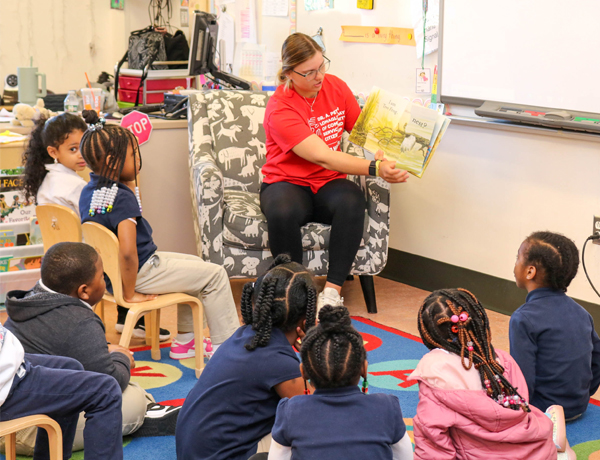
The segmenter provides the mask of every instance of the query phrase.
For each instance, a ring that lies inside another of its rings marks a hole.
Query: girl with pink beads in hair
[[[499,460],[508,458],[536,460],[556,459],[559,451],[565,451],[560,458],[570,459],[575,457],[569,449],[564,430],[564,417],[561,406],[551,406],[546,414],[529,404],[527,384],[519,367],[508,353],[492,347],[489,323],[485,310],[473,294],[463,289],[436,290],[426,298],[418,313],[418,326],[423,343],[431,350],[420,361],[410,378],[419,381],[419,400],[416,416],[413,420],[415,449],[415,459]],[[557,434],[553,439],[553,416],[556,420]]]

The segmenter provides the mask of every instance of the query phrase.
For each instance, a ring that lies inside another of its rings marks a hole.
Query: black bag
[[[181,30],[177,30],[174,35],[167,33],[164,37],[167,59],[169,61],[187,61],[189,57],[189,46],[186,38],[184,34]],[[187,68],[187,64],[180,65],[168,65],[169,69],[183,69]]]
[[[150,63],[157,61],[167,61],[167,54],[165,46],[165,41],[162,34],[156,31],[151,26],[144,29],[133,31],[130,36],[127,55],[130,69],[144,69]],[[162,70],[169,69],[167,65],[152,65],[151,70]]]

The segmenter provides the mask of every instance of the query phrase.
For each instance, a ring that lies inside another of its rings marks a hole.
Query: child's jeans
[[[203,261],[200,257],[183,254],[157,251],[139,270],[136,283],[136,291],[145,294],[164,294],[176,292],[181,292],[196,297],[202,302],[210,333],[211,340],[215,344],[220,344],[232,335],[240,325],[227,273],[223,267],[215,264]],[[178,305],[178,332],[193,332],[193,320],[191,310],[188,305]]]
[[[66,460],[70,458],[79,413],[84,411],[87,420],[84,433],[86,449],[85,454],[86,460],[123,460],[121,425],[121,390],[115,379],[111,376],[85,371],[79,362],[71,358],[47,355],[25,354],[25,361],[20,371],[15,377],[8,396],[0,408],[0,422],[36,414],[44,414],[56,420],[61,427],[63,436],[63,455]],[[34,453],[34,460],[49,459],[48,437],[45,430],[39,428]]]

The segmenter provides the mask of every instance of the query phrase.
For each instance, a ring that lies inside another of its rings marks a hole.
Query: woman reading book
[[[357,185],[346,179],[346,174],[379,176],[390,183],[407,182],[408,172],[395,168],[395,162],[383,160],[383,154],[379,152],[374,161],[356,157],[340,151],[343,130],[351,131],[360,113],[360,108],[348,86],[340,79],[327,73],[330,61],[323,55],[321,47],[310,37],[301,33],[294,33],[286,39],[282,48],[282,67],[278,76],[278,88],[267,104],[264,122],[266,136],[267,160],[262,170],[264,179],[261,190],[261,208],[267,219],[270,248],[274,257],[287,252],[295,262],[302,263],[301,227],[308,222],[317,222],[331,225],[329,252],[329,269],[325,286],[318,298],[318,309],[327,304],[338,307],[344,303],[340,295],[342,286],[349,273],[359,247],[364,227],[365,203],[364,194]]]

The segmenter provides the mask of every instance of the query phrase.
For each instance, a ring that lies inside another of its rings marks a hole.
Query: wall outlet
[[[595,215],[593,221],[593,235],[597,235],[600,234],[600,216]],[[594,244],[599,244],[600,246],[600,239],[594,239],[596,240],[592,240]]]

